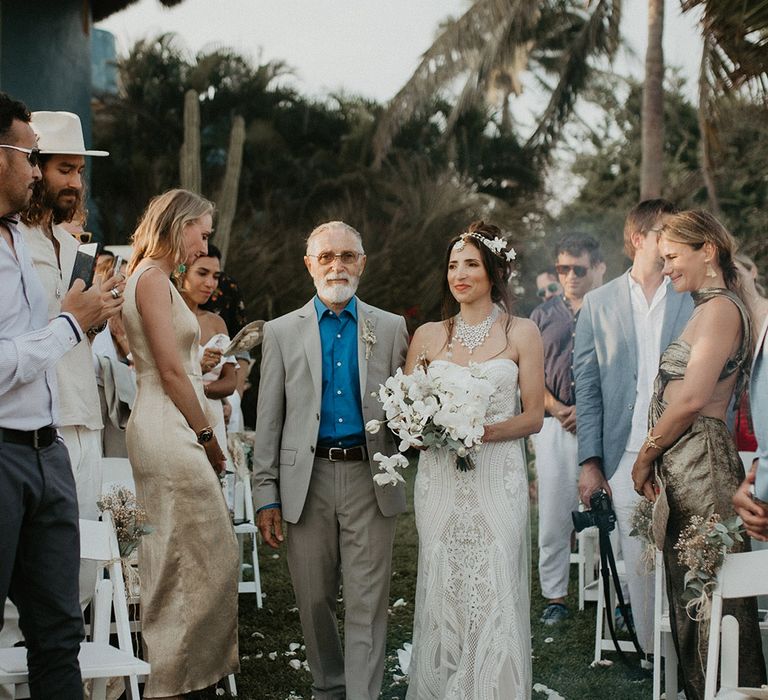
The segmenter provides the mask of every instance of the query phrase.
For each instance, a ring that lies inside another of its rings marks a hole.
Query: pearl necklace
[[[494,305],[490,314],[480,323],[476,325],[468,325],[459,313],[455,325],[452,339],[449,345],[449,352],[452,351],[453,337],[464,346],[472,356],[473,351],[482,345],[489,336],[492,325],[496,320],[499,314],[498,308]]]

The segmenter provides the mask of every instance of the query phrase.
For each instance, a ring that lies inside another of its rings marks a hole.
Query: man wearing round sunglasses
[[[601,488],[611,495],[617,519],[617,528],[627,573],[628,589],[634,624],[641,647],[649,653],[652,649],[654,594],[654,576],[645,574],[642,562],[643,545],[640,539],[630,536],[632,514],[640,497],[634,491],[631,469],[647,434],[648,409],[661,353],[682,331],[694,308],[689,293],[678,294],[664,275],[657,241],[666,215],[676,213],[674,205],[663,198],[639,202],[626,217],[624,231],[624,251],[633,263],[627,272],[586,296],[577,327],[575,346],[576,399],[578,415],[579,462],[582,466],[579,487],[582,503],[589,504],[591,494]]]
[[[545,417],[541,431],[532,437],[536,452],[537,487],[539,502],[539,575],[543,597],[548,601],[540,621],[547,625],[557,624],[570,614],[564,602],[568,589],[572,524],[570,512],[577,509],[579,468],[577,456],[575,396],[573,370],[573,346],[576,323],[585,294],[602,283],[605,267],[598,242],[587,234],[569,234],[559,241],[556,247],[556,271],[563,293],[554,295],[535,309],[531,317],[541,331],[545,358]]]
[[[547,301],[554,296],[562,293],[562,288],[559,282],[555,267],[551,266],[537,274],[536,278],[537,292],[537,297],[543,301]]]
[[[76,700],[83,697],[78,658],[84,628],[78,600],[79,541],[76,490],[68,454],[58,435],[58,393],[54,366],[84,339],[84,330],[117,312],[117,300],[104,301],[97,288],[86,291],[80,280],[62,298],[59,312],[51,319],[43,286],[32,265],[30,253],[18,224],[17,213],[26,207],[41,173],[35,162],[36,140],[27,107],[0,92],[0,287],[4,294],[0,310],[0,612],[0,632],[5,633],[3,616],[8,597],[18,606],[20,626],[26,640],[31,697]]]

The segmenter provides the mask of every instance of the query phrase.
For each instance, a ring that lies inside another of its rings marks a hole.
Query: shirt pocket
[[[279,461],[280,465],[289,466],[295,465],[295,461],[297,450],[295,449],[284,449],[280,448]]]

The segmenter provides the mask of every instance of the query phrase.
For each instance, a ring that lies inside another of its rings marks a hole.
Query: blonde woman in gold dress
[[[187,693],[209,687],[238,668],[237,611],[238,554],[229,515],[217,474],[224,470],[225,456],[213,432],[204,394],[198,355],[199,324],[171,280],[180,267],[207,253],[207,242],[212,230],[213,204],[186,190],[172,190],[152,199],[133,237],[133,254],[125,290],[124,321],[135,363],[138,391],[127,431],[127,446],[139,498],[155,531],[142,540],[139,551],[142,633],[146,656],[152,667],[143,695],[148,698],[179,698]]]
[[[687,211],[666,217],[658,245],[664,261],[664,270],[677,292],[691,292],[696,309],[679,337],[663,351],[649,411],[649,434],[635,462],[632,475],[636,491],[652,501],[662,499],[654,515],[655,525],[664,525],[658,516],[669,508],[663,549],[672,631],[688,700],[703,699],[708,637],[689,616],[683,599],[685,569],[679,563],[674,546],[694,515],[706,518],[715,513],[726,519],[735,515],[731,499],[744,478],[744,470],[733,439],[725,423],[726,413],[735,392],[738,397],[745,386],[752,356],[752,335],[750,319],[743,301],[733,256],[735,240],[715,217],[704,211]],[[723,613],[737,617],[740,631],[739,685],[760,686],[765,680],[755,598],[726,602]],[[748,542],[735,545],[734,552],[748,549]]]

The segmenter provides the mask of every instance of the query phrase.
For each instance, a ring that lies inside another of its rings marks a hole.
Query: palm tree
[[[539,80],[550,92],[550,100],[526,146],[545,158],[571,111],[577,95],[586,86],[594,59],[602,57],[612,58],[618,45],[621,0],[598,0],[585,9],[583,0],[475,0],[460,18],[449,20],[442,25],[434,42],[422,56],[421,62],[412,76],[392,100],[380,119],[374,140],[374,165],[378,166],[389,150],[396,134],[413,116],[428,109],[441,89],[451,87],[460,79],[463,83],[457,100],[444,129],[448,135],[462,113],[481,101],[491,88],[500,89],[502,100],[502,129],[509,126],[508,102],[511,96],[520,94],[523,74],[527,71],[536,74]],[[544,75],[557,75],[555,86],[547,86]]]
[[[701,24],[704,44],[699,75],[699,123],[701,135],[701,171],[706,188],[710,208],[716,213],[720,213],[720,204],[713,172],[715,165],[715,153],[718,147],[718,125],[722,105],[727,104],[732,97],[739,97],[745,92],[756,94],[764,101],[768,98],[768,0],[743,0],[739,2],[723,2],[716,0],[680,0],[683,12],[697,8],[702,11]]]
[[[641,138],[642,146],[640,196],[641,200],[661,197],[663,181],[664,131],[664,92],[663,88],[664,64],[662,42],[663,36],[664,0],[648,0],[648,40],[645,63],[645,78],[642,107],[642,133]]]

